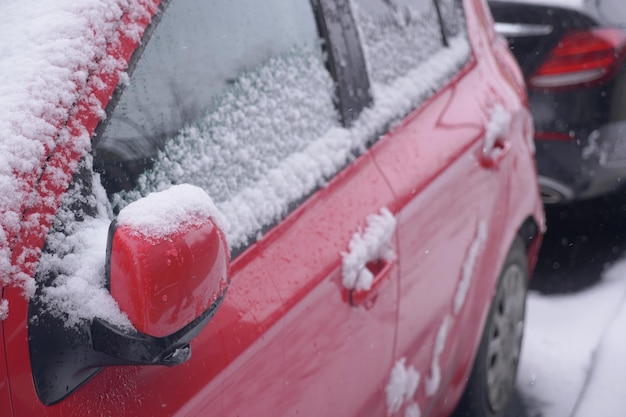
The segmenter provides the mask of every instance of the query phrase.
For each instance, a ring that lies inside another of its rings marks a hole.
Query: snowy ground
[[[543,295],[533,291],[528,298],[527,325],[518,379],[518,388],[529,407],[545,417],[579,417],[618,416],[626,414],[626,399],[621,381],[626,372],[626,357],[624,351],[626,344],[626,261],[620,261],[607,271],[600,282],[588,290],[571,295]]]
[[[575,276],[592,277],[591,281],[598,281],[583,289],[569,289],[569,293],[552,294],[533,290],[529,293],[527,308],[527,323],[517,383],[519,396],[526,406],[525,417],[614,417],[626,416],[626,393],[623,388],[623,379],[626,374],[626,257],[623,253],[626,236],[625,220],[598,220],[585,227],[590,233],[581,230],[564,237],[560,234],[547,245],[556,243],[564,248],[559,255],[549,254],[552,258],[543,260],[555,265],[557,280],[566,281]],[[569,212],[568,218],[556,228],[571,229],[574,220]],[[593,262],[603,264],[602,270],[591,271],[590,266]],[[612,207],[611,215],[624,215],[619,208]],[[548,280],[543,270],[535,280]],[[612,259],[602,258],[603,254],[615,252]],[[570,263],[569,267],[563,267],[563,263]],[[590,216],[580,216],[589,221]]]

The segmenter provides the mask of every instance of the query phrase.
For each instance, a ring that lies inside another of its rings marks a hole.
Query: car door
[[[394,195],[363,144],[372,136],[345,128],[335,105],[335,81],[326,70],[314,15],[309,2],[263,2],[245,1],[198,4],[181,0],[162,6],[148,31],[150,39],[134,56],[128,86],[107,106],[107,118],[94,133],[93,151],[77,161],[73,181],[64,196],[37,267],[38,292],[29,303],[15,287],[4,292],[12,311],[4,323],[7,364],[11,383],[11,402],[16,415],[62,416],[107,415],[333,415],[382,414],[385,407],[384,389],[392,364],[396,326],[398,286],[395,216],[384,208],[394,206]],[[192,358],[179,366],[116,366],[100,368],[81,355],[90,349],[89,322],[100,313],[86,311],[101,298],[106,225],[118,210],[147,194],[184,181],[205,188],[225,217],[231,256],[231,283],[224,301],[210,323],[191,344]],[[357,291],[348,274],[372,278],[372,290]],[[378,222],[385,222],[384,235],[365,240]],[[372,253],[364,257],[357,255],[362,248]]]
[[[444,395],[455,371],[457,348],[461,349],[465,366],[471,357],[474,344],[481,331],[480,324],[492,290],[477,277],[484,274],[491,286],[497,273],[498,248],[506,199],[506,168],[509,146],[501,137],[508,127],[509,116],[494,88],[490,88],[488,72],[472,57],[460,2],[356,0],[361,7],[360,16],[373,87],[382,96],[412,100],[416,108],[371,149],[375,159],[397,198],[394,210],[398,212],[398,248],[400,255],[400,307],[395,356],[396,368],[419,375],[418,384],[394,409],[421,407],[423,414],[430,415],[436,401]],[[473,300],[477,284],[484,292],[474,306]],[[386,30],[374,31],[377,24]],[[462,386],[463,382],[455,379],[454,384]]]

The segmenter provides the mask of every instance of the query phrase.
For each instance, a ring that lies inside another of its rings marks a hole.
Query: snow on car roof
[[[51,0],[39,1],[7,0],[3,2],[0,25],[0,123],[0,284],[7,284],[15,271],[11,270],[11,245],[23,224],[22,214],[29,206],[36,207],[38,203],[33,200],[34,187],[43,171],[46,159],[62,136],[62,130],[73,108],[88,92],[88,81],[98,65],[116,67],[98,59],[104,57],[108,43],[114,42],[120,30],[127,36],[138,39],[142,29],[135,23],[149,12],[148,2],[143,0]]]

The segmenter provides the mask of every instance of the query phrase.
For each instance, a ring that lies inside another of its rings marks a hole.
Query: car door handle
[[[367,308],[371,307],[375,301],[383,284],[390,278],[394,267],[397,261],[397,257],[392,258],[394,259],[388,260],[382,259],[368,262],[365,267],[373,276],[372,284],[369,290],[359,290],[351,289],[349,292],[349,301],[352,306],[363,306]]]
[[[479,158],[480,163],[484,168],[488,168],[493,169],[498,168],[510,150],[511,146],[510,141],[502,138],[496,138],[494,142],[489,146],[485,146],[481,151]]]

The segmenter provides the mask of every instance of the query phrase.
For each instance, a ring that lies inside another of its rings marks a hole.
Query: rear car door
[[[288,3],[248,1],[205,3],[177,0],[158,11],[142,48],[134,55],[127,87],[115,94],[93,139],[93,152],[81,158],[47,239],[37,270],[38,290],[29,304],[15,287],[4,292],[13,309],[4,324],[14,412],[18,415],[58,416],[115,415],[382,415],[385,406],[384,385],[391,369],[397,317],[397,257],[393,214],[384,208],[394,206],[394,196],[366,148],[365,139],[373,135],[345,128],[340,121],[356,117],[337,114],[335,83],[326,69],[313,10],[307,0]],[[227,235],[232,256],[230,289],[215,316],[192,344],[191,360],[175,367],[152,366],[94,367],[81,355],[91,342],[85,324],[102,313],[91,309],[101,298],[105,231],[110,218],[130,202],[174,184],[187,182],[206,189],[228,221]],[[348,275],[359,277],[364,270],[375,283],[375,293],[355,292]],[[371,225],[383,221],[385,234],[363,243]],[[363,258],[357,255],[362,248],[373,253]]]
[[[360,7],[360,18],[373,88],[382,97],[395,95],[412,101],[417,109],[390,131],[387,137],[372,148],[373,155],[397,197],[393,210],[398,212],[398,248],[400,255],[400,299],[398,330],[395,355],[397,368],[414,371],[421,376],[414,396],[395,406],[397,410],[420,407],[425,415],[438,414],[452,405],[436,405],[437,401],[445,402],[449,384],[453,384],[457,390],[464,385],[463,375],[473,356],[473,351],[492,292],[502,253],[502,227],[505,221],[510,143],[506,139],[511,116],[491,76],[487,57],[473,54],[467,32],[462,3],[455,1],[395,1],[355,0]]]

